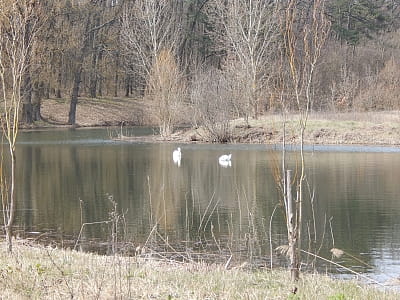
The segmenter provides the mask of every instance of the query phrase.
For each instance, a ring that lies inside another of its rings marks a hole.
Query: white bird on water
[[[219,157],[219,161],[231,161],[231,158],[232,154],[227,154],[229,155],[222,155]]]
[[[180,167],[181,161],[181,149],[179,146],[177,149],[173,151],[173,162],[179,166],[177,167]]]
[[[232,154],[227,154],[229,155],[223,155],[219,157],[219,163],[222,167],[226,167],[231,166],[231,158]]]

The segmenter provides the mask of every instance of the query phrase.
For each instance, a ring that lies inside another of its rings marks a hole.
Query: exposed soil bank
[[[391,111],[387,112],[339,113],[312,113],[308,120],[304,140],[305,144],[345,144],[378,145],[400,146],[400,111]],[[77,108],[77,126],[85,126],[89,127],[100,126],[131,125],[151,125],[151,118],[147,117],[145,102],[129,98],[101,99],[94,99],[80,98]],[[242,120],[232,120],[231,143],[255,143],[278,144],[282,142],[283,136],[283,117],[278,114],[267,114],[256,120],[250,120],[248,125]],[[45,122],[40,122],[34,127],[58,127],[67,126],[69,100],[61,99],[49,99],[42,102],[42,112]],[[154,141],[197,142],[212,142],[202,129],[178,131],[168,139],[162,139],[156,136],[148,137],[143,139]],[[298,121],[300,116],[294,114],[287,116],[286,133],[286,143],[299,143]]]

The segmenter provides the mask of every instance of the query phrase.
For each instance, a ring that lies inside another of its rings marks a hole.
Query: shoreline
[[[355,128],[347,128],[346,130],[354,131],[350,137],[347,131],[341,131],[339,130],[342,125],[340,121],[329,124],[316,129],[323,121],[320,120],[311,122],[310,128],[306,128],[304,142],[304,147],[316,147],[320,146],[333,147],[349,146],[360,147],[378,147],[400,149],[400,125],[394,134],[390,132],[391,126],[383,126],[377,127],[373,124],[360,130],[357,127],[358,123],[354,122]],[[255,144],[282,147],[282,134],[275,128],[273,134],[265,128],[258,126],[251,126],[244,129],[240,126],[233,126],[232,134],[233,139],[226,143],[218,143],[220,144]],[[162,143],[203,144],[210,144],[217,143],[200,137],[204,134],[202,133],[197,133],[203,129],[189,129],[184,130],[180,129],[176,131],[169,137],[165,138],[158,135],[130,136],[123,135],[121,138],[118,131],[117,136],[109,137],[116,141],[137,142]],[[83,126],[79,125],[70,125],[44,126],[38,125],[23,127],[20,128],[21,132],[53,130],[88,129],[105,128],[112,128],[119,131],[122,125],[109,122],[112,125],[92,124]],[[286,146],[291,147],[298,147],[300,143],[299,137],[294,132],[293,121],[287,123],[292,126],[286,138],[287,139]],[[124,127],[154,127],[156,126],[127,124]],[[381,134],[386,132],[390,133],[386,137]],[[232,123],[241,122],[240,120],[233,120]],[[321,132],[330,132],[321,136]],[[378,128],[378,132],[372,132]],[[256,140],[251,137],[257,136]],[[268,120],[265,125],[268,126]]]
[[[310,113],[307,123],[304,139],[304,145],[348,145],[400,147],[400,111],[378,111],[374,112],[346,112],[342,113],[322,112],[314,112]],[[69,105],[69,99],[45,99],[42,104],[42,112],[43,120],[35,123],[31,126],[22,126],[21,130],[32,130],[60,128],[72,129],[77,128],[100,128],[128,126],[141,126],[156,127],[154,122],[144,101],[132,98],[103,98],[93,99],[81,97],[77,108],[76,125],[67,125],[67,120]],[[229,143],[257,144],[276,145],[282,144],[283,120],[286,119],[286,145],[299,144],[298,131],[299,115],[295,113],[289,113],[283,117],[280,113],[266,113],[257,119],[250,119],[248,124],[242,119],[230,120]],[[167,139],[158,136],[134,137],[123,137],[122,140],[127,141],[138,139],[142,141],[157,142],[192,143],[213,143],[212,138],[208,137],[204,130],[198,129],[178,129]]]
[[[390,286],[383,288],[379,286],[366,284],[356,280],[336,279],[326,274],[308,273],[301,273],[300,280],[294,283],[290,281],[290,274],[288,270],[280,269],[268,269],[252,270],[242,266],[227,268],[222,265],[197,262],[181,262],[163,259],[147,258],[143,255],[128,257],[117,255],[107,256],[43,246],[24,240],[13,240],[13,255],[6,253],[4,241],[0,243],[1,281],[2,299],[54,299],[54,297],[80,299],[108,299],[112,298],[159,299],[398,299],[399,293]]]

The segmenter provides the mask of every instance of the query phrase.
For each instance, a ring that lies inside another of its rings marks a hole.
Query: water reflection
[[[230,160],[228,161],[221,161],[220,159],[219,164],[220,166],[225,168],[233,166],[232,165],[232,164]]]
[[[176,164],[179,168],[181,164],[181,156],[182,156],[181,152],[181,148],[179,146],[177,149],[173,151],[173,160],[174,164]]]
[[[259,145],[180,145],[183,155],[178,168],[170,158],[177,144],[117,143],[109,141],[107,130],[91,130],[32,132],[21,134],[21,142],[17,150],[18,160],[18,180],[23,183],[18,190],[18,222],[27,230],[50,230],[69,235],[78,235],[82,222],[97,222],[109,219],[112,206],[110,195],[118,204],[118,211],[124,214],[128,238],[136,244],[146,240],[154,225],[172,241],[203,240],[214,240],[236,252],[269,257],[269,236],[271,232],[273,248],[286,243],[285,221],[279,204],[281,199],[275,175],[280,163],[280,153]],[[304,235],[307,239],[303,246],[321,250],[320,255],[331,258],[330,249],[336,247],[356,256],[373,267],[366,267],[347,257],[337,260],[359,271],[372,271],[377,275],[386,272],[398,277],[399,269],[398,261],[400,248],[400,208],[399,195],[400,157],[399,153],[308,152],[306,156],[308,189],[306,200],[314,194],[313,202],[306,201]],[[107,226],[88,226],[84,233],[87,238],[107,238],[109,234]],[[221,153],[232,153],[235,162],[222,167],[219,159]],[[289,155],[288,164],[295,170],[299,160],[296,155]],[[244,244],[232,244],[234,240],[244,241]],[[271,220],[271,215],[278,204],[278,209]]]

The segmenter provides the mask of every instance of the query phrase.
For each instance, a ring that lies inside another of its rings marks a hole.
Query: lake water
[[[77,237],[84,223],[108,221],[115,201],[120,218],[118,237],[137,246],[155,239],[162,243],[194,253],[203,250],[255,261],[266,266],[270,264],[270,249],[286,243],[286,233],[276,176],[281,160],[280,150],[260,145],[238,145],[151,143],[112,141],[109,137],[111,131],[104,129],[76,129],[21,132],[17,149],[18,211],[17,224],[26,232],[51,232],[60,237]],[[331,247],[345,250],[345,255],[335,261],[382,282],[400,276],[400,154],[398,149],[368,147],[309,147],[306,155],[307,183],[302,247],[332,260]],[[107,241],[110,237],[110,224],[92,224],[84,227],[81,240]],[[348,274],[348,272],[317,260],[318,269],[338,274]],[[295,173],[299,160],[298,154],[294,151],[288,153],[288,163]],[[218,162],[218,156],[232,152],[231,166],[222,167]],[[179,146],[183,149],[180,167],[172,161],[172,151]],[[152,129],[137,128],[130,131],[132,135],[152,134]],[[285,262],[280,255],[273,251],[273,264]],[[304,257],[304,262],[312,262],[312,257]],[[309,195],[314,195],[312,207]]]

